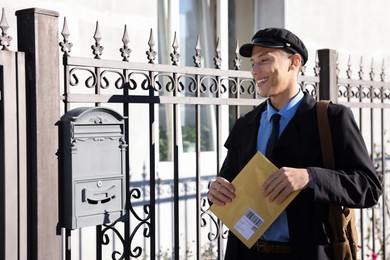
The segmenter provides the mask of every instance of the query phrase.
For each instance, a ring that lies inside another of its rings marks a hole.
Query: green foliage
[[[194,152],[196,148],[196,128],[194,124],[183,125],[181,130],[182,132],[183,152]],[[200,130],[200,151],[213,151],[212,133],[211,129],[206,125],[201,125]],[[160,128],[159,131],[159,155],[161,161],[168,161],[168,134],[166,129]]]

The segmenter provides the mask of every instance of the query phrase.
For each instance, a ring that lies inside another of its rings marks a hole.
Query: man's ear
[[[292,61],[291,66],[297,67],[301,67],[300,66],[302,62],[302,57],[298,54],[294,54],[293,58],[292,56]]]

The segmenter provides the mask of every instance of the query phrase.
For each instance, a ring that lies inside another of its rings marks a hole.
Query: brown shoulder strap
[[[320,137],[320,139],[322,151],[324,167],[326,167],[330,169],[334,169],[335,168],[335,164],[333,154],[333,148],[331,135],[328,117],[328,113],[327,112],[330,101],[326,100],[322,100],[318,102],[317,103],[317,119]]]

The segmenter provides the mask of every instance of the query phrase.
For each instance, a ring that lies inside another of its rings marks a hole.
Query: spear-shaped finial
[[[200,67],[201,65],[201,59],[202,57],[200,53],[201,49],[200,42],[200,37],[198,34],[197,39],[197,40],[195,48],[195,55],[193,57],[194,62],[195,66],[196,67]]]
[[[124,26],[124,31],[122,39],[123,45],[123,46],[121,49],[120,47],[121,57],[123,57],[123,61],[129,61],[130,54],[132,50],[128,47],[129,39],[127,29],[127,25]]]
[[[369,77],[370,75],[370,80],[373,81],[375,76],[374,67],[374,60],[372,57],[370,70]]]
[[[96,25],[96,27],[95,32],[93,37],[95,40],[95,44],[91,46],[93,53],[96,56],[93,58],[98,59],[100,59],[101,54],[102,56],[102,50],[103,52],[104,48],[105,47],[101,46],[100,42],[102,38],[100,33],[99,24],[97,20]]]
[[[319,76],[320,72],[320,68],[319,61],[318,52],[316,52],[315,59],[315,65],[313,69],[314,70],[314,74],[315,76]]]
[[[362,80],[364,75],[363,66],[363,57],[361,56],[359,67],[360,68],[358,73],[360,81],[361,80]]]
[[[155,43],[154,37],[153,36],[153,32],[151,28],[150,30],[150,34],[148,43],[149,47],[149,49],[146,53],[147,55],[147,59],[148,59],[150,64],[154,64],[154,61],[156,57],[157,53],[154,49]]]
[[[58,44],[61,46],[61,51],[64,52],[64,55],[68,56],[70,52],[73,45],[68,39],[70,35],[66,19],[66,17],[64,17],[64,21],[63,28],[61,34],[63,37],[63,41]]]
[[[235,54],[235,58],[233,59],[234,67],[235,70],[240,70],[241,66],[241,60],[239,54],[239,41],[240,40],[236,39],[236,45]]]
[[[349,78],[350,80],[352,75],[351,64],[351,55],[349,55],[347,67],[349,68],[346,70],[348,80]]]
[[[217,40],[216,53],[216,57],[214,59],[215,68],[220,69],[221,67],[222,60],[221,55],[220,39],[219,36]]]
[[[9,27],[6,17],[4,8],[2,8],[2,16],[0,22],[0,27],[2,31],[0,38],[0,45],[1,49],[0,50],[9,50],[8,48],[12,39],[12,37],[7,35],[7,31]]]
[[[170,55],[171,57],[172,65],[178,65],[180,55],[178,51],[177,51],[179,46],[177,41],[176,32],[175,32],[174,36],[174,40],[172,45],[173,49],[173,51]]]
[[[382,70],[380,75],[382,83],[383,82],[385,81],[385,63],[384,58],[382,62],[382,66],[381,70]]]

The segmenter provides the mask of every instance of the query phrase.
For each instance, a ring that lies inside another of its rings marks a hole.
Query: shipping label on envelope
[[[293,193],[284,201],[280,204],[273,202],[269,202],[268,198],[264,197],[262,185],[270,175],[276,171],[277,167],[272,164],[263,154],[257,152],[254,156],[236,177],[232,182],[236,190],[236,197],[231,203],[227,203],[224,207],[213,204],[209,209],[250,249],[253,245],[290,203],[298,194],[298,191]]]

